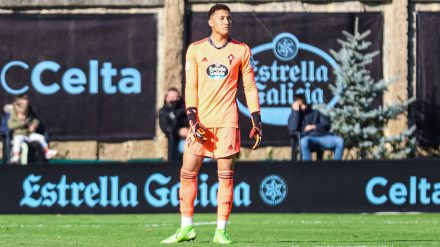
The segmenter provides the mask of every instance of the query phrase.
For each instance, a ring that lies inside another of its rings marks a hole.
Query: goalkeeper
[[[193,225],[194,203],[197,193],[197,176],[205,156],[217,159],[219,185],[217,199],[218,203],[217,226],[213,241],[217,243],[229,244],[231,240],[225,230],[227,222],[233,203],[233,191],[234,161],[240,150],[240,131],[238,127],[238,113],[236,98],[238,79],[241,74],[248,107],[250,111],[253,127],[249,136],[255,140],[254,149],[258,149],[262,136],[262,128],[258,95],[258,91],[255,84],[252,55],[249,47],[245,44],[230,38],[229,34],[231,29],[231,16],[229,7],[222,4],[215,4],[208,12],[208,23],[212,30],[211,36],[193,43],[187,49],[185,68],[186,79],[185,94],[186,111],[190,126],[190,132],[187,138],[183,158],[183,163],[180,173],[180,187],[179,194],[181,218],[181,226],[175,234],[161,242],[164,243],[176,243],[196,239],[196,232]]]

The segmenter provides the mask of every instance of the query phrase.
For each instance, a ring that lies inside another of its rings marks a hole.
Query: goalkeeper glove
[[[206,133],[206,127],[203,126],[198,120],[197,112],[197,108],[193,107],[189,107],[186,111],[190,127],[190,131],[191,133],[199,143],[203,143],[208,139],[205,137]]]
[[[262,138],[262,126],[260,112],[254,112],[250,115],[252,115],[252,124],[253,126],[251,131],[249,137],[255,139],[255,142],[252,148],[254,150],[258,149],[260,145]]]

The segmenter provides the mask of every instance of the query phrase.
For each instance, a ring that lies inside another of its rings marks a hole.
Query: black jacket
[[[302,136],[320,136],[324,135],[329,134],[330,126],[330,119],[318,111],[308,108],[304,112],[300,111],[296,111],[292,110],[291,114],[288,120],[288,126],[289,134],[293,134],[295,132],[300,131]],[[306,125],[316,125],[316,129],[306,132],[304,129]]]
[[[170,135],[178,136],[178,130],[183,127],[187,127],[189,126],[183,102],[176,106],[164,105],[159,111],[159,124],[161,129],[169,139]]]

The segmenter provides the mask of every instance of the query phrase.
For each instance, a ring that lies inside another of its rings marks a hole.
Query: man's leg
[[[231,212],[232,207],[233,203],[233,185],[234,169],[234,165],[236,154],[228,157],[218,159],[218,175],[219,185],[217,197],[218,206],[217,217],[217,229],[214,238],[214,242],[219,243],[232,243],[228,235],[225,230],[228,219]]]
[[[315,137],[312,141],[314,145],[318,145],[324,148],[325,149],[329,149],[334,150],[334,160],[341,160],[342,158],[344,146],[344,142],[342,138],[338,136],[334,135],[324,135],[326,136]]]
[[[197,176],[203,161],[204,157],[195,155],[188,152],[184,152],[183,159],[183,163],[182,167],[180,171],[180,187],[179,191],[180,209],[181,214],[182,218],[182,227],[192,225],[192,220],[194,212],[194,202],[197,195]]]
[[[183,159],[183,163],[182,167],[180,171],[180,184],[179,195],[181,218],[181,226],[176,233],[161,242],[161,243],[168,244],[177,243],[185,241],[189,241],[195,239],[196,235],[193,224],[194,204],[195,199],[197,195],[197,176],[203,161],[204,156],[199,156],[192,154],[188,152],[184,152]]]
[[[311,137],[307,136],[303,136],[305,137],[301,137],[300,144],[301,150],[302,160],[311,160],[310,142]]]
[[[236,155],[235,154],[232,156],[218,159],[218,174],[219,186],[217,198],[218,202],[218,224],[217,229],[225,229],[227,220],[228,220],[232,208],[233,196],[233,186],[234,168],[234,164]]]
[[[342,137],[334,135],[335,139],[336,145],[334,153],[334,160],[341,160],[343,155],[344,145],[344,141]]]

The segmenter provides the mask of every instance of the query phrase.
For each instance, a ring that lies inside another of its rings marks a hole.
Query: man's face
[[[172,90],[167,93],[166,100],[168,103],[173,102],[180,100],[180,94],[177,92]]]
[[[301,99],[298,100],[299,106],[301,111],[305,111],[307,109],[307,105],[306,102],[305,102]]]
[[[228,35],[231,29],[231,27],[232,21],[230,12],[226,10],[216,10],[213,15],[212,14],[208,22],[209,26],[212,28],[213,32],[214,32],[223,36]]]

